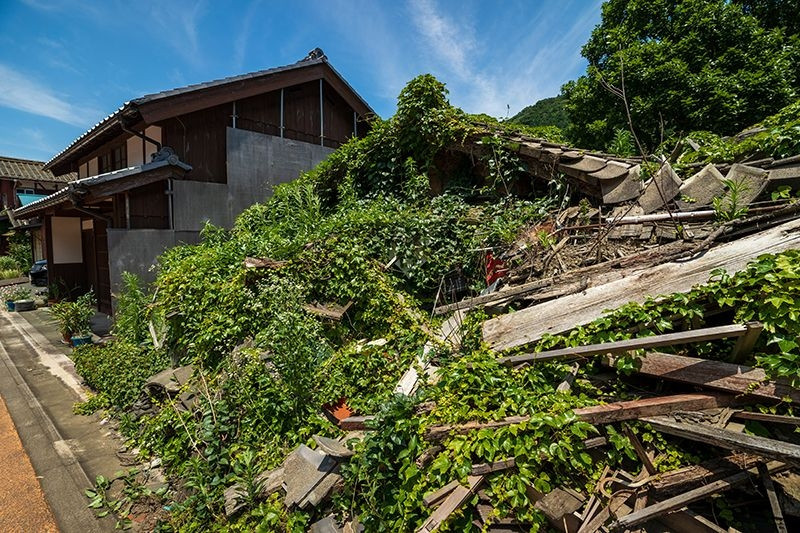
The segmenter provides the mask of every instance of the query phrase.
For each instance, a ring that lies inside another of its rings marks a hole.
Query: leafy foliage
[[[526,107],[510,119],[510,122],[536,127],[537,126],[554,126],[562,130],[568,129],[569,123],[569,117],[565,108],[565,98],[562,94],[554,97],[541,99],[534,104]]]
[[[335,435],[340,432],[321,414],[323,406],[345,400],[349,407],[368,414],[393,401],[393,387],[431,339],[432,323],[423,306],[430,306],[444,278],[454,272],[481,289],[484,285],[481,249],[510,243],[524,226],[543,217],[553,202],[550,198],[519,199],[511,194],[522,169],[513,149],[492,135],[485,138],[493,153],[482,162],[489,171],[488,183],[453,187],[433,198],[428,180],[434,157],[443,147],[487,129],[448,103],[444,86],[428,74],[412,80],[400,95],[397,114],[391,120],[374,122],[368,136],[348,142],[315,169],[293,182],[278,186],[267,203],[254,205],[240,216],[231,231],[207,225],[200,245],[171,248],[160,257],[157,280],[148,288],[131,276],[125,276],[114,329],[118,341],[75,350],[76,368],[99,394],[84,410],[103,405],[121,416],[123,429],[144,452],[159,454],[172,477],[182,479],[187,493],[175,500],[166,528],[191,532],[226,526],[232,530],[306,530],[309,513],[285,511],[278,499],[255,502],[253,469],[276,467],[293,447],[310,441],[311,434]],[[198,399],[192,412],[183,412],[168,401],[158,413],[133,420],[125,411],[138,397],[145,379],[170,364],[194,364]],[[227,523],[223,508],[223,489],[237,481],[244,484],[247,509],[235,523]],[[353,303],[341,321],[327,321],[307,311],[308,305],[342,304]],[[247,269],[242,263],[248,255],[281,261],[275,269]]]
[[[604,146],[618,128],[628,127],[623,103],[603,87],[603,81],[619,87],[623,78],[633,122],[642,141],[651,149],[660,142],[663,122],[664,135],[701,129],[728,136],[797,99],[800,82],[800,39],[793,30],[778,26],[782,20],[796,29],[794,21],[800,17],[796,3],[786,2],[774,10],[764,2],[729,2],[725,0],[684,0],[677,2],[662,0],[608,0],[602,6],[602,22],[594,30],[581,52],[590,63],[586,74],[563,88],[572,125],[567,134],[583,146]],[[782,17],[772,17],[773,11],[780,12]]]

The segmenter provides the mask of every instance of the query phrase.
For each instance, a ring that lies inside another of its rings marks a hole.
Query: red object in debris
[[[487,286],[492,284],[498,279],[505,277],[509,269],[505,268],[505,264],[501,259],[495,258],[491,252],[488,252],[486,256],[486,280]]]
[[[347,398],[341,397],[335,402],[327,403],[322,406],[324,411],[336,420],[336,423],[353,415],[354,411],[346,404]]]

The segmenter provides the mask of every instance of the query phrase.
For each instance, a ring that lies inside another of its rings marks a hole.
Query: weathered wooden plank
[[[753,235],[715,247],[694,259],[668,263],[634,272],[622,279],[618,279],[602,285],[590,287],[582,293],[570,295],[536,305],[486,321],[483,326],[483,339],[495,350],[499,351],[522,346],[539,340],[545,333],[558,334],[602,317],[606,309],[612,309],[632,301],[642,302],[648,297],[690,290],[694,285],[706,283],[712,270],[720,268],[732,274],[745,268],[748,263],[760,255],[777,253],[800,246],[800,220],[793,220]]]
[[[354,303],[350,300],[346,305],[342,306],[333,303],[324,305],[310,304],[303,305],[303,308],[308,312],[317,316],[331,320],[339,321],[352,305]]]
[[[538,302],[545,301],[581,291],[588,286],[584,283],[578,282],[559,287],[553,290],[530,295],[528,294],[552,284],[552,280],[543,280],[525,284],[488,294],[445,305],[435,309],[434,314],[439,315],[458,310],[466,311],[472,308],[498,302],[509,302],[527,295],[529,301]]]
[[[788,380],[782,379],[770,380],[762,369],[724,362],[656,352],[650,352],[637,359],[637,373],[673,381],[701,386],[705,388],[779,401],[788,398],[795,403],[800,403],[800,390],[793,388]]]
[[[714,394],[682,394],[619,402],[576,409],[575,414],[580,420],[597,425],[637,419],[647,416],[654,416],[666,414],[681,410],[701,410],[727,406],[734,402],[734,397],[730,395]],[[442,425],[428,427],[426,438],[430,441],[440,440],[451,434],[464,434],[474,430],[498,428],[520,423],[529,420],[530,416],[516,416],[488,422],[473,422],[457,425]]]
[[[800,464],[800,445],[785,442],[772,439],[725,430],[704,424],[681,422],[676,421],[670,417],[660,416],[658,417],[644,417],[639,420],[649,424],[655,429],[663,433],[736,451],[741,451],[775,459],[787,463]]]
[[[433,492],[426,494],[423,498],[423,503],[428,507],[432,507],[438,504],[458,486],[460,486],[459,480],[454,480]]]
[[[724,326],[698,329],[604,343],[580,346],[498,358],[499,363],[509,366],[515,366],[525,363],[543,362],[568,358],[575,358],[606,354],[617,354],[636,350],[695,343],[733,337],[741,337],[756,328],[755,326],[733,324]],[[762,324],[758,323],[759,329]]]
[[[753,412],[743,411],[738,411],[733,414],[733,418],[763,422],[789,425],[800,426],[800,417]]]
[[[365,416],[352,416],[344,419],[339,422],[339,428],[345,431],[359,431],[368,429],[366,424],[370,421],[375,419],[375,415],[369,415]]]
[[[747,355],[751,354],[760,334],[763,329],[763,325],[759,322],[754,321],[746,323],[747,331],[745,334],[738,338],[737,342],[733,348],[731,356],[733,361],[738,363],[742,361]]]
[[[762,458],[754,455],[735,453],[728,456],[713,458],[698,464],[663,473],[651,481],[650,485],[656,497],[661,498],[676,495],[733,474],[739,471],[756,466],[759,462],[763,462]]]
[[[782,510],[777,496],[771,476],[764,464],[758,464],[758,471],[762,481],[762,483],[767,493],[774,519],[777,532],[780,533],[788,533]]]
[[[513,468],[516,466],[516,461],[514,457],[508,459],[496,461],[489,463],[472,464],[471,475],[483,475]]]
[[[757,470],[753,468],[733,475],[674,497],[667,499],[618,519],[609,528],[613,530],[625,530],[644,523],[652,519],[682,508],[692,503],[703,499],[709,496],[729,490],[749,480],[752,476],[757,475]],[[769,473],[776,473],[788,469],[789,466],[774,460],[767,466]]]
[[[459,485],[453,489],[442,503],[428,518],[417,531],[417,533],[425,533],[435,531],[446,521],[448,517],[466,502],[484,480],[484,476],[469,476],[467,480],[467,486]]]

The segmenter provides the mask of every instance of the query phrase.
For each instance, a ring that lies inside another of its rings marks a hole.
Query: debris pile
[[[126,429],[136,447],[162,458],[168,485],[158,502],[170,509],[160,524],[166,530],[461,531],[749,530],[768,521],[789,530],[797,526],[798,403],[800,362],[800,204],[786,187],[799,177],[797,159],[764,159],[689,168],[674,157],[627,158],[583,151],[478,124],[447,104],[441,84],[423,75],[402,92],[397,115],[339,150],[310,175],[277,188],[268,203],[247,209],[231,232],[208,227],[200,244],[166,251],[152,293],[127,299],[147,304],[126,310],[131,330],[103,346],[76,349],[77,365],[100,387],[97,403],[139,415]],[[116,376],[125,376],[124,390],[110,390]],[[178,368],[149,377],[170,362]]]

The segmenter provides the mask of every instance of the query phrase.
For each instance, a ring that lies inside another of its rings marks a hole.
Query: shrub
[[[74,302],[64,301],[54,304],[51,308],[51,314],[58,321],[61,334],[66,337],[78,334],[85,334],[91,332],[91,320],[96,311],[96,302],[93,291],[89,292],[81,296]]]
[[[169,362],[165,352],[152,349],[143,349],[125,341],[117,341],[105,346],[95,345],[83,345],[76,348],[72,355],[77,371],[91,388],[98,392],[98,396],[103,399],[102,403],[107,406],[123,409],[130,407],[137,399],[147,378],[165,368]]]

